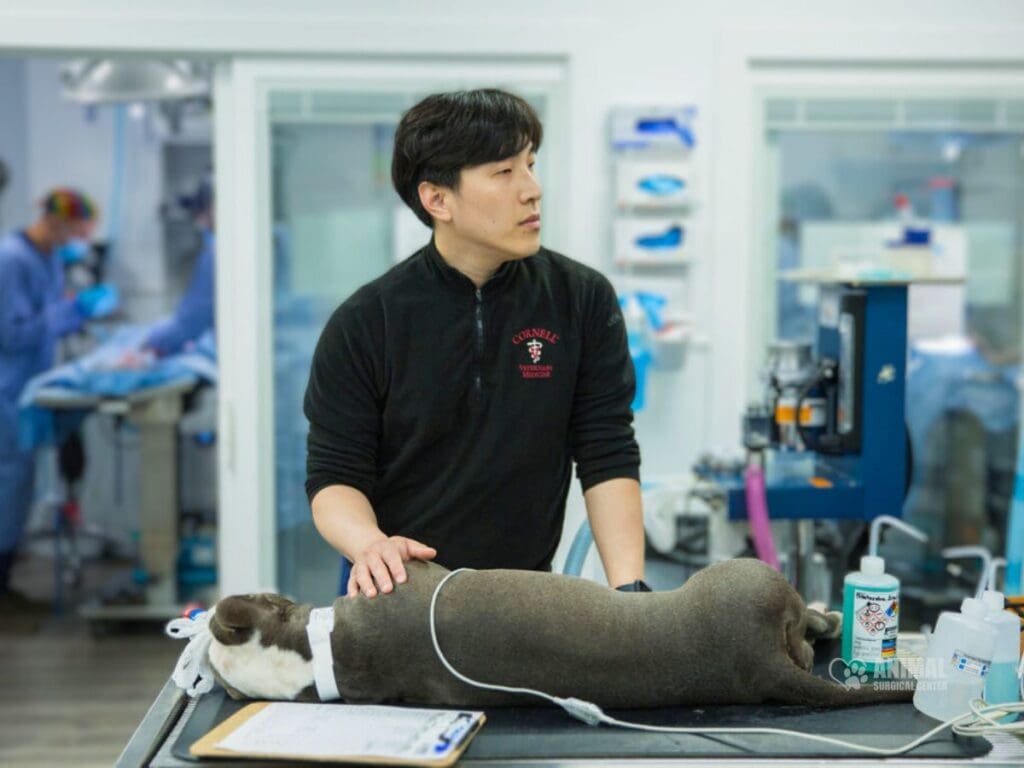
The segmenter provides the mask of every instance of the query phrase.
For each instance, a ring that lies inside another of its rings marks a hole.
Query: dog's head
[[[311,653],[305,629],[311,606],[297,604],[279,595],[265,593],[233,596],[218,601],[209,623],[212,640],[209,651],[209,660],[219,680],[233,697],[284,700],[310,697],[302,692],[313,684]]]

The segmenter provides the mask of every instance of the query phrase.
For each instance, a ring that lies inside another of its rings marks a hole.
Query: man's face
[[[96,224],[96,220],[77,219],[65,220],[52,215],[52,222],[51,226],[58,244],[65,244],[73,240],[90,241],[94,235]]]
[[[201,228],[211,232],[215,231],[215,218],[214,207],[212,206],[202,212],[196,215],[195,220],[196,225]]]
[[[531,146],[509,159],[463,169],[460,173],[459,188],[448,195],[448,204],[453,232],[460,238],[503,259],[528,257],[536,253],[540,246],[540,202],[542,191],[534,171],[535,155]]]

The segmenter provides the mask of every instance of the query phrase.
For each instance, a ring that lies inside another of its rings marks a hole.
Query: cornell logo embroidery
[[[550,345],[558,345],[559,335],[545,328],[526,328],[512,336],[512,343],[516,346],[524,345],[529,362],[520,362],[518,367],[523,379],[551,379],[553,372],[554,365],[542,363],[544,352],[545,342]]]
[[[535,339],[531,339],[527,344],[532,363],[539,363],[541,359],[542,353],[543,343]]]

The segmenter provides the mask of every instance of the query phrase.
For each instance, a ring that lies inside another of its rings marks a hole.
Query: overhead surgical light
[[[61,74],[65,98],[86,105],[183,100],[209,96],[210,90],[209,79],[204,65],[186,61],[123,58],[125,59],[93,59],[72,61],[62,65]]]
[[[961,141],[955,138],[945,141],[942,146],[941,151],[944,160],[948,163],[954,163],[960,158],[963,149],[963,145]]]

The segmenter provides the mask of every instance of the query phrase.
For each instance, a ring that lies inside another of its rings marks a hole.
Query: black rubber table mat
[[[495,708],[487,710],[487,723],[470,745],[463,759],[481,760],[619,758],[710,758],[719,757],[810,758],[814,757],[865,758],[871,755],[790,737],[765,735],[707,737],[692,735],[647,733],[607,727],[588,727],[555,707],[543,708]],[[936,726],[937,722],[918,713],[909,702],[828,710],[775,705],[616,711],[608,713],[626,721],[658,725],[721,727],[725,726],[785,728],[849,740],[861,744],[886,748],[899,747]],[[200,762],[188,753],[189,746],[244,706],[245,702],[233,701],[219,687],[201,699],[171,751],[178,758]],[[905,756],[912,758],[970,758],[985,754],[992,748],[985,739],[955,737],[947,730]]]
[[[871,758],[871,754],[792,737],[761,734],[711,736],[651,733],[604,726],[590,727],[553,706],[487,709],[487,722],[464,753],[464,760],[692,758]],[[628,722],[681,727],[771,727],[832,737],[879,748],[897,748],[932,730],[938,722],[918,712],[910,702],[827,709],[779,704],[607,711],[609,715]],[[172,750],[177,758],[199,762],[188,753],[189,746],[248,703],[233,701],[218,687],[199,702]],[[902,757],[930,759],[979,757],[991,751],[991,744],[981,737],[960,738],[947,729]],[[839,640],[815,645],[815,673],[827,679],[830,661],[841,654]]]
[[[550,709],[510,709],[488,711],[488,721],[466,752],[465,759],[596,758],[794,758],[828,757],[865,759],[870,754],[787,736],[759,734],[729,736],[647,733],[603,726],[592,728]],[[804,707],[780,706],[735,706],[700,709],[633,710],[609,713],[621,720],[652,725],[699,727],[764,727],[788,729],[838,738],[869,746],[885,748],[900,747],[938,724],[914,710],[911,704],[885,704],[835,710],[815,710]],[[955,737],[946,731],[905,756],[917,758],[969,758],[986,754],[992,747],[985,739]]]

